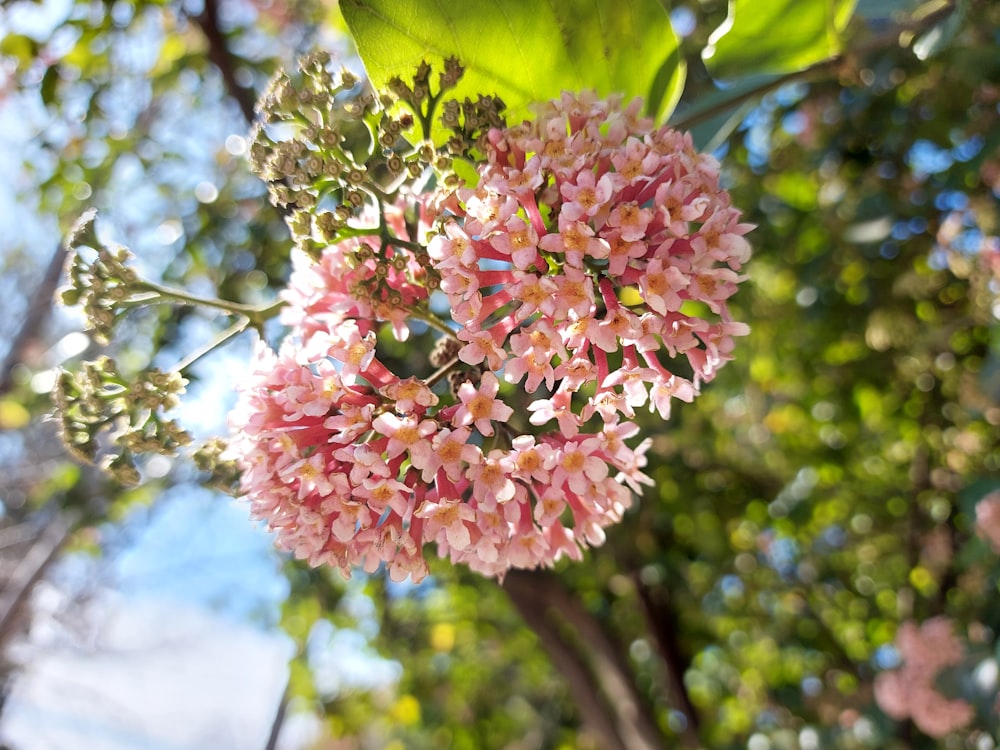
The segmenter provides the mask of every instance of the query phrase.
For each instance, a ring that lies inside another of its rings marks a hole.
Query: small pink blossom
[[[403,380],[398,380],[386,386],[381,390],[384,395],[395,402],[395,408],[397,412],[408,413],[420,408],[424,409],[438,404],[438,398],[427,386],[424,382],[414,377]]]
[[[453,418],[453,425],[458,426],[473,424],[482,435],[491,437],[494,433],[492,422],[507,422],[514,410],[496,398],[499,387],[499,381],[493,373],[487,372],[483,376],[478,389],[467,381],[459,387],[458,393],[461,403]]]
[[[543,425],[552,420],[556,420],[563,436],[569,438],[576,436],[579,432],[581,419],[572,409],[571,393],[567,391],[558,391],[552,398],[535,400],[527,407],[532,414],[529,420],[532,425]]]
[[[654,258],[649,263],[639,281],[639,286],[644,300],[651,310],[662,315],[680,310],[683,301],[681,294],[689,285],[691,280],[677,265],[665,265],[661,258]]]
[[[497,341],[495,334],[489,331],[468,332],[463,330],[459,334],[459,338],[470,342],[459,351],[459,358],[468,365],[477,365],[485,360],[491,369],[500,369],[507,357],[507,353]]]
[[[442,469],[450,480],[454,482],[459,480],[466,467],[476,465],[481,461],[481,451],[478,446],[468,443],[471,432],[466,426],[451,430],[443,427],[434,437],[430,459],[424,470],[424,481],[429,481],[433,475],[438,469]]]
[[[521,270],[526,270],[537,265],[539,238],[533,227],[519,216],[514,215],[509,217],[503,225],[503,230],[490,235],[489,240],[491,245],[501,253],[510,257],[514,268]]]
[[[626,202],[616,206],[608,217],[607,226],[619,229],[621,239],[627,242],[642,240],[645,236],[647,228],[653,217],[652,211],[642,208],[633,202]]]
[[[476,518],[476,512],[470,505],[458,500],[451,500],[441,503],[425,502],[416,512],[417,516],[426,519],[425,534],[430,538],[434,538],[440,533],[444,534],[449,545],[454,548],[464,550],[471,544],[470,525]]]
[[[608,477],[608,464],[593,452],[599,448],[600,442],[595,437],[582,440],[567,442],[557,454],[556,465],[552,475],[552,483],[557,486],[565,481],[570,490],[578,494],[586,493],[591,481],[598,482]]]
[[[414,465],[420,468],[426,461],[428,455],[431,451],[429,438],[437,431],[437,423],[432,420],[420,420],[411,415],[400,417],[390,413],[384,413],[375,419],[372,425],[374,430],[388,438],[388,443],[385,450],[387,458],[391,459],[407,451]]]
[[[470,468],[469,477],[473,484],[473,495],[479,503],[488,509],[493,507],[497,503],[505,503],[513,499],[516,493],[516,486],[510,477],[513,468],[513,464],[509,457],[501,451],[494,449],[480,463]]]

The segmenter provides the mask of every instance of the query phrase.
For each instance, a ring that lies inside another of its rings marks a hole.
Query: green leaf
[[[948,47],[958,34],[963,25],[967,11],[967,3],[959,2],[953,10],[945,16],[943,21],[935,25],[917,39],[913,46],[913,52],[919,60],[924,61]]]
[[[742,78],[727,88],[712,90],[695,98],[688,104],[677,109],[668,124],[678,129],[690,131],[696,147],[700,150],[711,151],[724,142],[745,116],[757,103],[761,95],[770,88],[775,80],[775,76],[751,76]]]
[[[56,100],[56,90],[59,77],[59,70],[57,65],[48,67],[42,78],[40,89],[40,93],[43,103],[50,106]]]
[[[712,34],[702,56],[711,74],[718,79],[731,79],[749,75],[790,73],[802,70],[839,54],[843,47],[842,33],[853,13],[856,0],[730,0],[728,18]]]
[[[441,71],[444,58],[455,55],[466,68],[465,76],[449,96],[474,98],[479,94],[493,94],[505,101],[510,122],[530,115],[529,104],[557,97],[562,90],[595,90],[602,95],[614,93],[645,97],[651,114],[664,118],[678,101],[686,73],[678,51],[679,43],[665,10],[657,0],[548,0],[489,0],[479,3],[443,3],[430,0],[342,0],[340,6],[370,79],[376,87],[382,87],[395,75],[407,80],[422,60]]]

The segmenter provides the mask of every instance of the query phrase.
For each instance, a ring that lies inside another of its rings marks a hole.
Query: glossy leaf
[[[802,70],[839,54],[843,48],[843,32],[853,13],[856,0],[731,0],[727,20],[713,32],[702,56],[711,74],[722,80],[751,75],[788,73]]]
[[[59,76],[59,70],[57,66],[50,66],[46,71],[42,78],[40,88],[40,94],[43,102],[47,105],[53,103],[56,96],[56,92]]]
[[[674,127],[691,132],[695,145],[701,150],[712,151],[720,145],[740,123],[748,112],[756,105],[761,92],[767,89],[774,81],[774,76],[742,78],[730,87],[713,91],[698,97],[691,103],[675,111],[669,122]]]
[[[340,6],[372,83],[380,87],[394,76],[407,77],[423,59],[440,70],[443,59],[455,55],[467,70],[454,94],[458,99],[484,94],[497,94],[508,105],[508,119],[514,121],[530,114],[530,103],[557,97],[562,90],[596,89],[599,94],[622,93],[627,97],[644,96],[651,114],[666,116],[676,103],[684,84],[684,67],[678,51],[679,43],[664,9],[657,0],[629,0],[620,3],[607,0],[575,0],[557,3],[538,3],[531,0],[492,0],[477,4],[420,2],[399,3],[392,0],[344,0]]]

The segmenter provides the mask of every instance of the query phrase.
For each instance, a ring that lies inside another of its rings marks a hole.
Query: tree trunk
[[[506,573],[503,587],[515,607],[538,636],[557,669],[562,673],[585,726],[599,738],[602,747],[611,750],[655,750],[666,746],[666,740],[635,686],[633,676],[617,646],[598,621],[553,574],[543,571],[513,571]]]

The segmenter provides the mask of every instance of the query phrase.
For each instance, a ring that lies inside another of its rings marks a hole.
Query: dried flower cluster
[[[633,409],[646,405],[667,419],[673,397],[688,401],[731,355],[734,337],[748,329],[732,319],[727,306],[748,255],[747,230],[719,184],[718,164],[693,149],[690,138],[637,117],[640,104],[567,96],[544,107],[538,119],[515,128],[490,130],[476,189],[422,193],[399,188],[396,203],[362,208],[337,229],[348,236],[323,247],[318,256],[297,251],[282,318],[292,331],[277,352],[261,345],[232,420],[235,436],[229,452],[239,459],[253,512],[277,532],[278,544],[314,565],[331,564],[347,575],[356,565],[370,571],[384,563],[394,579],[425,576],[424,546],[434,542],[440,554],[487,575],[548,564],[604,541],[604,528],[618,521],[647,477],[642,472],[649,441],[639,439]],[[441,334],[430,361],[439,370],[425,379],[394,373],[380,360],[376,348],[378,331],[387,323],[398,340],[406,340],[417,318]],[[439,288],[450,302],[450,320],[433,313],[430,297]],[[322,231],[311,223],[301,246],[322,244]]]

